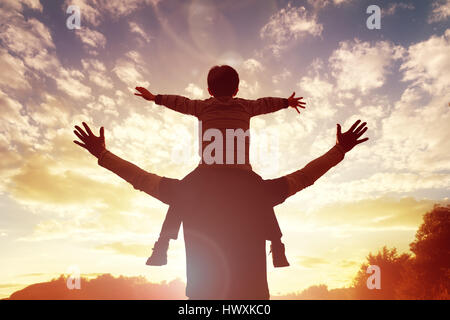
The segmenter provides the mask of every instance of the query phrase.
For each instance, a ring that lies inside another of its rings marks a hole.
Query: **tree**
[[[395,299],[396,295],[396,289],[401,282],[406,269],[410,261],[411,257],[408,253],[398,254],[396,248],[389,249],[385,246],[379,251],[375,255],[371,253],[367,256],[367,262],[362,264],[361,267],[353,281],[353,285],[355,289],[355,299],[368,299],[372,300],[385,299]],[[381,289],[369,289],[367,286],[367,280],[371,275],[366,273],[367,269],[370,265],[375,265],[380,268],[381,276]]]
[[[414,258],[408,270],[408,276],[405,281],[399,289],[399,297],[405,299],[448,299],[450,295],[450,206],[436,206],[429,212],[424,215],[424,222],[419,228],[416,234],[415,239],[410,245],[410,249],[414,254]]]

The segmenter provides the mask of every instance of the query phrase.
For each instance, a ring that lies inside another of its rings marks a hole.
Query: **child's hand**
[[[295,96],[295,92],[293,92],[291,96],[288,99],[288,105],[295,108],[298,113],[300,114],[300,112],[298,109],[298,107],[305,109],[305,106],[304,106],[306,103],[298,100],[304,99],[302,98],[304,97],[297,98],[293,97]]]
[[[149,91],[145,88],[141,87],[136,87],[135,89],[140,93],[134,93],[135,95],[140,96],[149,101],[154,101],[155,99],[155,95],[154,95]]]

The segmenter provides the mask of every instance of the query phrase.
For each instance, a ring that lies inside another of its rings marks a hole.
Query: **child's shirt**
[[[250,134],[249,130],[251,117],[263,114],[274,112],[288,107],[288,99],[268,97],[255,100],[249,100],[238,98],[227,97],[211,98],[204,100],[191,100],[182,96],[172,95],[157,95],[155,99],[156,104],[163,105],[173,110],[184,114],[196,116],[199,121],[199,154],[201,158],[200,164],[214,165],[219,164],[234,165],[250,167],[249,154]],[[223,140],[220,141],[219,134]]]

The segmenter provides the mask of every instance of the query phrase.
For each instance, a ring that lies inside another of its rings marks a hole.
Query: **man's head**
[[[231,97],[236,95],[238,91],[239,81],[239,76],[235,69],[227,65],[220,66],[215,66],[211,68],[208,74],[207,80],[208,86],[208,90],[211,95],[215,97],[220,97],[227,96]]]

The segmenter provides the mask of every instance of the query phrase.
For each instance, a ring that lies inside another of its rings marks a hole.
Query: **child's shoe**
[[[162,266],[167,264],[167,253],[169,245],[169,241],[167,240],[163,240],[159,239],[154,245],[152,255],[147,259],[146,265],[155,266]]]
[[[284,244],[280,241],[281,242],[276,242],[272,241],[270,248],[270,252],[272,252],[272,258],[274,267],[285,267],[290,266],[290,265],[285,255],[285,248]]]

